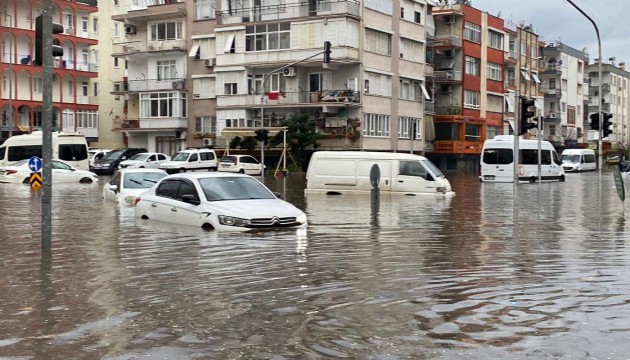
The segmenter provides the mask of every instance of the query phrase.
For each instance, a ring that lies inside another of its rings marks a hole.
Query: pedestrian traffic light
[[[61,46],[55,45],[52,46],[51,50],[44,50],[44,43],[43,36],[44,38],[43,27],[43,15],[36,16],[35,53],[33,64],[40,66],[44,65],[43,64],[43,56],[47,56],[58,57],[63,56],[63,49]],[[52,34],[56,34],[63,33],[64,31],[63,25],[55,23],[52,23]]]
[[[528,130],[537,127],[536,121],[532,122],[529,119],[535,116],[535,109],[529,109],[535,105],[535,99],[521,98],[521,106],[520,115],[521,113],[520,122],[520,131],[519,135],[522,135],[528,132]]]
[[[323,63],[330,63],[331,59],[331,42],[329,41],[324,41],[324,51],[323,55],[324,55],[323,59]]]
[[[603,138],[605,138],[609,136],[609,135],[613,133],[613,131],[611,128],[613,124],[612,123],[612,119],[613,115],[610,113],[603,113],[602,129],[603,135],[602,133]]]
[[[599,130],[599,113],[594,113],[590,115],[590,126],[592,130]]]
[[[262,128],[255,131],[256,136],[256,140],[263,142],[267,142],[268,138],[268,132],[270,132],[266,129]]]

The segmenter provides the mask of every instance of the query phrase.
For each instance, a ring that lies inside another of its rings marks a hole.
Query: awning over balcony
[[[254,132],[260,128],[226,128],[221,132],[221,136],[230,137],[237,137],[235,136],[244,137],[253,137],[257,134]],[[283,127],[265,127],[269,131],[268,136],[271,137],[275,136],[285,128]]]

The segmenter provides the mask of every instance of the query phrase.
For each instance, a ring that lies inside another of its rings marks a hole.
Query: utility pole
[[[14,54],[13,49],[15,45],[14,43],[15,39],[12,39],[9,48],[9,94],[9,111],[8,115],[9,121],[8,120],[9,128],[9,133],[8,137],[11,137],[13,134],[14,123],[13,100],[13,91],[14,93],[13,84],[13,64],[15,55]],[[8,14],[5,9],[4,17],[5,16],[9,17],[10,21],[10,27],[14,27],[13,19],[12,15]]]
[[[43,165],[42,169],[43,191],[41,217],[42,226],[41,231],[41,245],[43,253],[50,253],[51,249],[51,213],[52,209],[51,205],[52,183],[52,113],[53,109],[52,98],[52,86],[53,66],[52,49],[53,45],[52,36],[52,11],[51,0],[43,0],[42,23],[42,45],[43,85],[42,129],[43,130],[42,145],[42,155]]]

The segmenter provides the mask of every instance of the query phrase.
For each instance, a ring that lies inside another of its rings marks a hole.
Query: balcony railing
[[[265,96],[265,106],[280,105],[313,104],[317,103],[323,105],[332,105],[337,104],[341,105],[356,104],[360,103],[360,92],[351,90],[327,90],[325,91],[312,91],[290,92],[280,92],[277,99],[272,100]],[[220,95],[218,98],[218,106],[255,106],[260,105],[261,95],[257,94],[252,94],[248,95]]]
[[[451,70],[440,70],[438,71],[434,71],[434,77],[435,81],[460,81],[462,80],[462,76],[461,71]]]
[[[432,46],[455,46],[460,47],[462,43],[462,41],[461,37],[453,35],[437,35],[436,37],[432,39]]]
[[[161,80],[128,80],[128,90],[131,92],[154,91],[165,90],[186,90],[186,79],[175,78],[177,79]]]
[[[80,3],[93,6],[98,6],[98,0],[77,0],[77,3]]]
[[[459,115],[463,112],[460,105],[448,105],[446,106],[436,106],[435,109],[435,114],[438,115]]]
[[[146,9],[151,6],[167,5],[169,4],[182,3],[185,1],[183,0],[131,0],[131,4],[130,9],[131,11],[136,10],[141,10]]]
[[[264,5],[247,8],[227,10],[217,12],[216,20],[218,24],[230,24],[260,21],[271,21],[301,17],[327,15],[340,14],[346,14],[358,17],[360,16],[360,2],[357,0],[327,0],[314,3],[310,1],[301,1],[296,3],[290,4]]]

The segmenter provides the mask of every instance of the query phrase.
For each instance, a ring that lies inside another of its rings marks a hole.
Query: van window
[[[400,161],[399,168],[399,174],[401,175],[414,176],[421,177],[428,180],[433,179],[428,176],[429,174],[425,167],[417,161]]]
[[[210,152],[201,152],[200,155],[201,160],[204,161],[209,160],[213,160],[214,158],[214,153]]]
[[[589,154],[585,155],[584,154],[584,159],[586,163],[595,163],[595,155]],[[2,158],[1,153],[1,148],[0,151],[0,159]]]
[[[485,149],[483,155],[483,163],[487,164],[500,165],[510,164],[513,163],[513,153],[512,149]]]
[[[6,151],[6,149],[7,148],[3,147],[1,148],[0,149],[0,160],[4,159]]]
[[[80,144],[60,144],[58,151],[58,158],[61,160],[71,161],[75,161],[84,160],[88,158],[87,146]]]
[[[28,159],[34,156],[42,157],[42,145],[27,145],[25,146],[8,146],[8,161],[13,162],[21,160]]]
[[[538,149],[524,149],[520,151],[521,157],[520,164],[525,165],[538,165]],[[552,159],[550,150],[541,150],[541,164],[547,165],[551,165],[551,161]]]

